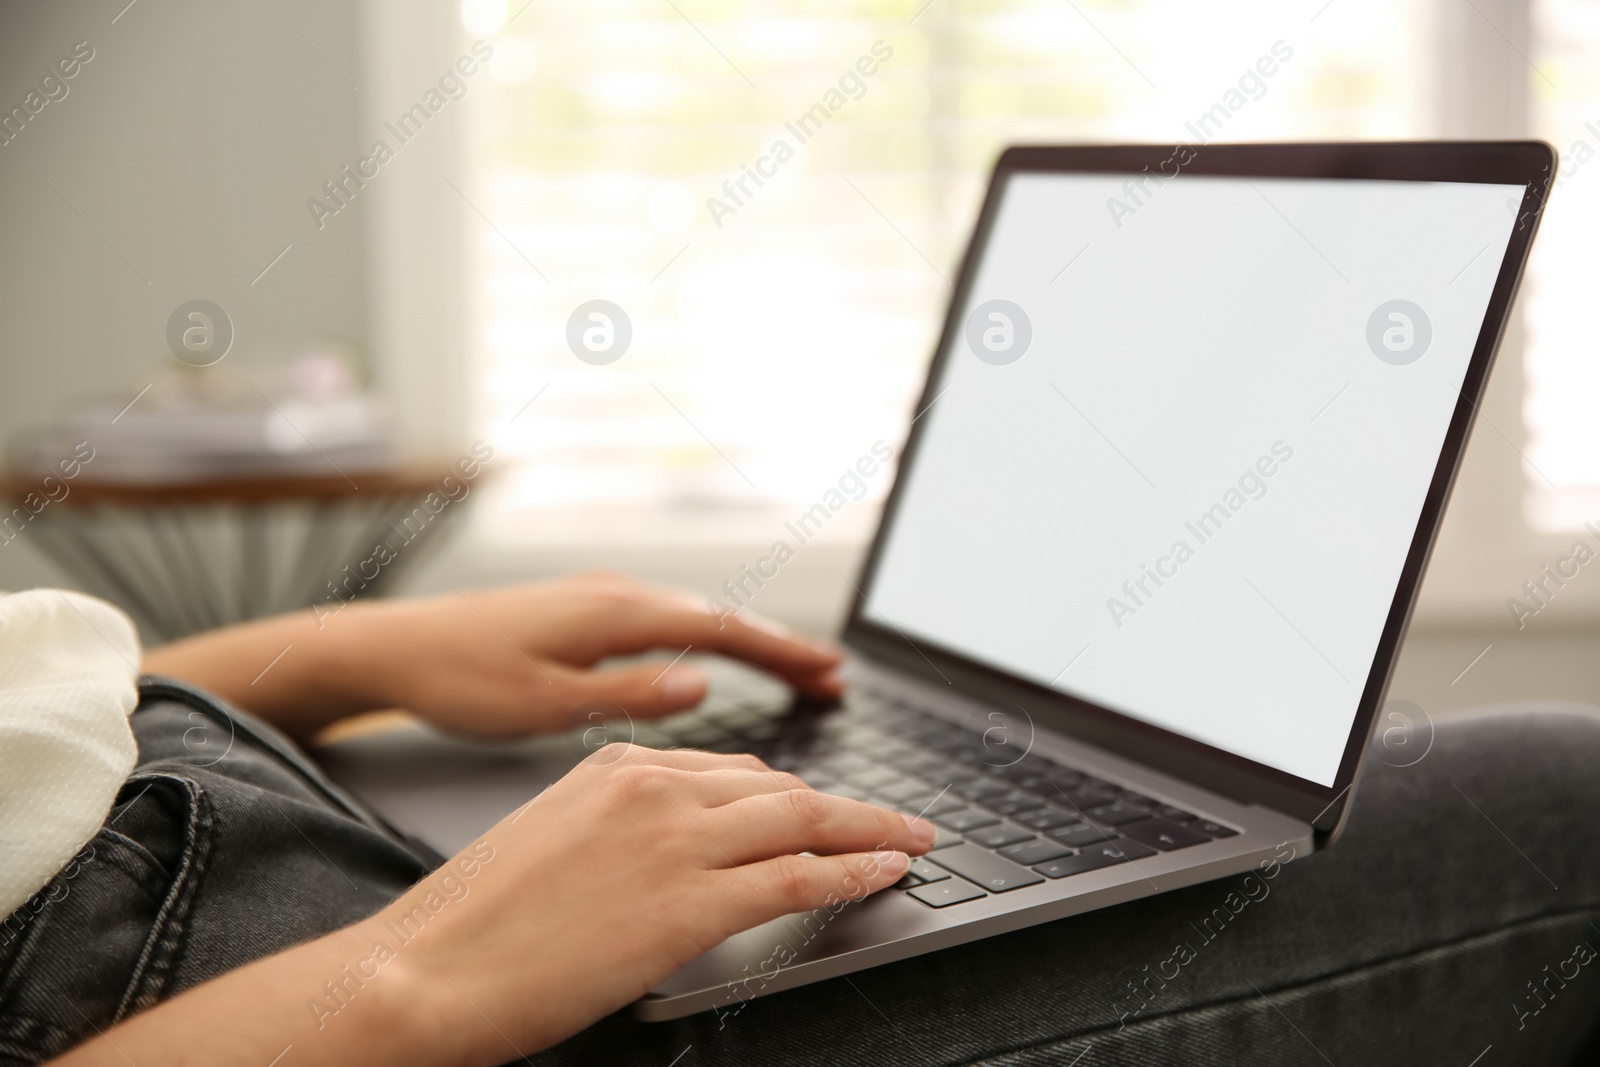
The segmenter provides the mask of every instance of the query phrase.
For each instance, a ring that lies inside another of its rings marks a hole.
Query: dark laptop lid
[[[1554,171],[1555,151],[1540,142],[1011,148],[1000,159],[959,276],[917,416],[846,626],[845,642],[857,651],[1216,790],[1333,827],[1376,717]]]

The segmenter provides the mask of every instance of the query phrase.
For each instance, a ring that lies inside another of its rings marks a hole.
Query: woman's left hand
[[[722,653],[764,669],[810,695],[839,695],[839,652],[789,634],[748,614],[715,613],[689,594],[648,586],[614,574],[599,573],[510,588],[449,594],[425,599],[352,603],[329,617],[302,612],[189,638],[146,654],[144,670],[189,680],[303,738],[343,716],[381,708],[405,708],[449,731],[493,739],[560,731],[579,725],[585,705],[604,700],[639,721],[695,707],[706,695],[706,675],[696,667],[671,659],[686,651]],[[597,670],[597,661],[660,649],[672,655],[661,661]]]

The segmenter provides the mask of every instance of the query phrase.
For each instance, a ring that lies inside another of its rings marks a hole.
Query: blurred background
[[[876,442],[903,439],[990,164],[1011,142],[1195,140],[1194,123],[1236,91],[1216,140],[1541,136],[1561,149],[1564,163],[1392,691],[1432,712],[1523,697],[1600,700],[1600,563],[1531,600],[1525,588],[1581,540],[1600,552],[1600,392],[1592,322],[1600,172],[1600,0],[1283,0],[1197,4],[1180,0],[585,0],[368,0],[72,0],[0,6],[1,411],[11,520],[0,525],[0,589],[55,584],[106,594],[134,611],[148,642],[273,609],[337,606],[346,596],[445,591],[605,566],[714,595]],[[836,629],[890,475],[883,474],[760,592],[751,607],[811,631]],[[611,363],[575,358],[568,320],[587,301],[608,300],[627,318],[627,349]],[[1240,81],[1275,45],[1292,53],[1271,78]],[[827,122],[795,126],[820,101]]]

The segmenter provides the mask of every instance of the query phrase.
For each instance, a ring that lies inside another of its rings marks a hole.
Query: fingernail
[[[937,832],[935,827],[929,822],[920,818],[909,816],[903,816],[915,842],[924,846],[929,845],[934,841]]]
[[[908,868],[910,860],[906,854],[895,851],[880,851],[872,853],[871,857],[880,872],[886,877],[898,877]]]
[[[705,693],[707,686],[707,676],[697,668],[687,667],[675,667],[668,670],[658,683],[664,701],[673,704],[686,704],[700,699]]]

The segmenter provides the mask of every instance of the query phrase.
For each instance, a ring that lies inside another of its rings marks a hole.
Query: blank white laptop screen
[[[1160,185],[1127,186],[1127,175],[1020,173],[1006,184],[939,380],[862,610],[872,622],[1324,786],[1333,783],[1525,189],[1520,185],[1184,175]]]

